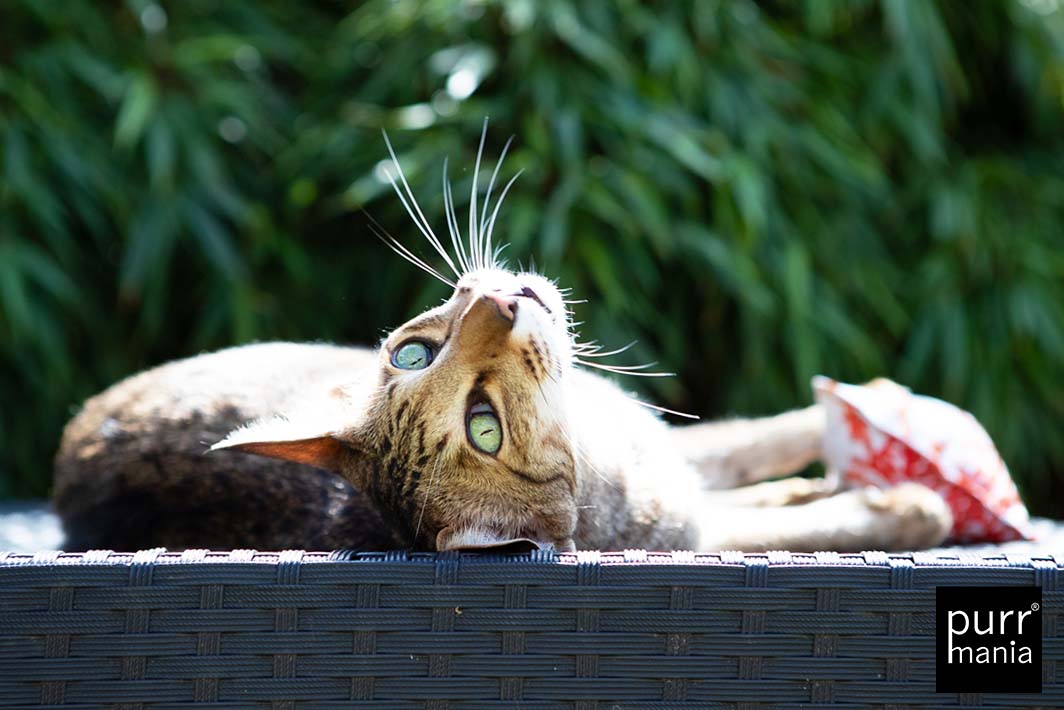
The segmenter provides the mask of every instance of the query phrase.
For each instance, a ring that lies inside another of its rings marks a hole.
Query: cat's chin
[[[523,531],[516,537],[507,537],[491,529],[475,526],[456,529],[451,527],[442,528],[436,536],[436,550],[441,551],[458,551],[512,553],[519,553],[537,550],[554,550],[557,546],[552,542],[536,538],[543,537],[531,531]],[[568,548],[568,544],[560,546]]]

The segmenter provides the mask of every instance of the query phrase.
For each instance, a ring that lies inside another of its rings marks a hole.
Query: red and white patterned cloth
[[[885,487],[905,481],[915,481],[940,493],[949,505],[955,518],[950,538],[959,543],[1001,542],[1031,538],[1028,513],[1007,468],[986,431],[971,414],[939,399],[912,394],[909,390],[889,380],[877,380],[863,386],[840,383],[820,375],[811,382],[817,400],[828,412],[824,446],[825,464],[838,470],[847,484]]]

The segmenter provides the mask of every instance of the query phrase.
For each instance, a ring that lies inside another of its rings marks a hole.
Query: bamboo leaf
[[[157,102],[157,92],[153,79],[145,72],[135,72],[127,84],[126,91],[115,122],[114,141],[117,147],[129,149],[137,143],[148,125]]]

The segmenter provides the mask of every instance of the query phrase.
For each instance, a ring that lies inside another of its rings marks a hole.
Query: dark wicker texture
[[[725,707],[997,707],[1064,707],[1061,569],[1064,557],[797,554],[583,553],[576,555],[537,554],[500,558],[459,555],[146,551],[134,554],[0,554],[0,706],[64,705],[142,707],[208,706],[293,708],[574,709]],[[1042,695],[935,694],[934,602],[936,585],[990,585],[1035,584],[1043,587],[1043,691]]]

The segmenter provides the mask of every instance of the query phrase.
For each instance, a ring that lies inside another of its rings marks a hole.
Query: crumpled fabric
[[[918,482],[938,492],[953,512],[952,540],[959,543],[1002,542],[1032,538],[1028,512],[1004,462],[986,431],[970,413],[939,399],[915,394],[890,380],[880,379],[865,385],[844,384],[819,375],[811,381],[816,400],[825,407],[827,419],[823,445],[825,465],[840,472],[846,485],[876,486],[883,488],[905,481]]]

